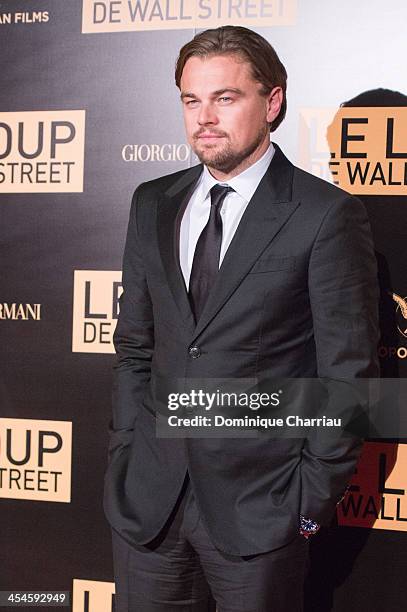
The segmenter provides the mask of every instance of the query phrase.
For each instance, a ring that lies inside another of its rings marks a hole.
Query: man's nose
[[[208,103],[202,103],[200,109],[198,117],[198,123],[201,125],[212,124],[216,124],[218,121],[215,110],[212,104]]]

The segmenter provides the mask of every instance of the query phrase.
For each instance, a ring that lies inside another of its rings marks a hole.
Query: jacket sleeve
[[[300,513],[323,525],[331,522],[336,506],[343,494],[353,474],[362,449],[365,427],[359,427],[367,413],[367,397],[360,378],[377,377],[379,372],[377,355],[378,329],[378,292],[377,270],[369,222],[363,202],[352,196],[345,196],[335,201],[327,210],[318,231],[313,247],[309,264],[309,290],[317,358],[318,376],[325,389],[325,401],[315,409],[329,418],[341,418],[342,426],[338,428],[311,427],[302,449],[301,472],[302,491]]]
[[[109,428],[111,435],[111,447],[115,442],[117,437],[118,442],[126,440],[127,432],[133,429],[142,400],[151,375],[151,364],[154,342],[153,309],[147,284],[138,229],[138,210],[142,185],[140,185],[133,194],[123,259],[123,274],[122,278],[123,292],[119,299],[120,309],[117,325],[113,338],[116,354],[116,359],[113,370],[112,419]]]

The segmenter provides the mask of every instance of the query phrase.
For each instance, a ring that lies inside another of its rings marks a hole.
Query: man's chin
[[[200,161],[202,163],[206,165],[211,168],[221,171],[225,171],[229,170],[230,166],[234,167],[233,166],[235,162],[235,156],[231,156],[230,154],[220,151],[215,145],[205,150],[199,149],[195,149],[194,152]]]
[[[201,153],[203,152],[196,152],[196,154],[198,158],[201,162],[202,163],[209,166],[217,165],[217,159],[215,155],[212,155],[207,152]]]
[[[197,155],[199,159],[213,160],[220,156],[225,156],[225,152],[222,151],[217,143],[209,143],[203,147],[196,147],[194,150],[195,154]]]
[[[196,154],[201,163],[212,169],[217,170],[221,172],[228,173],[235,169],[234,168],[238,166],[241,161],[241,159],[234,156],[224,156],[212,154],[212,155],[208,152],[196,152]]]

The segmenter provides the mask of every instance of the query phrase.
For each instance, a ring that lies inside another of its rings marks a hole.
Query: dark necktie
[[[217,184],[210,189],[211,201],[210,215],[207,223],[202,231],[196,244],[190,278],[189,287],[189,298],[196,322],[199,320],[207,298],[216,278],[219,268],[219,261],[222,239],[222,221],[220,212],[224,199],[228,192],[235,191],[230,187]]]

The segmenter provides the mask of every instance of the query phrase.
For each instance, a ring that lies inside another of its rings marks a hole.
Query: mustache
[[[202,128],[193,134],[193,138],[195,139],[199,138],[202,134],[209,134],[214,136],[227,137],[227,134],[223,132],[220,132],[206,129]]]

